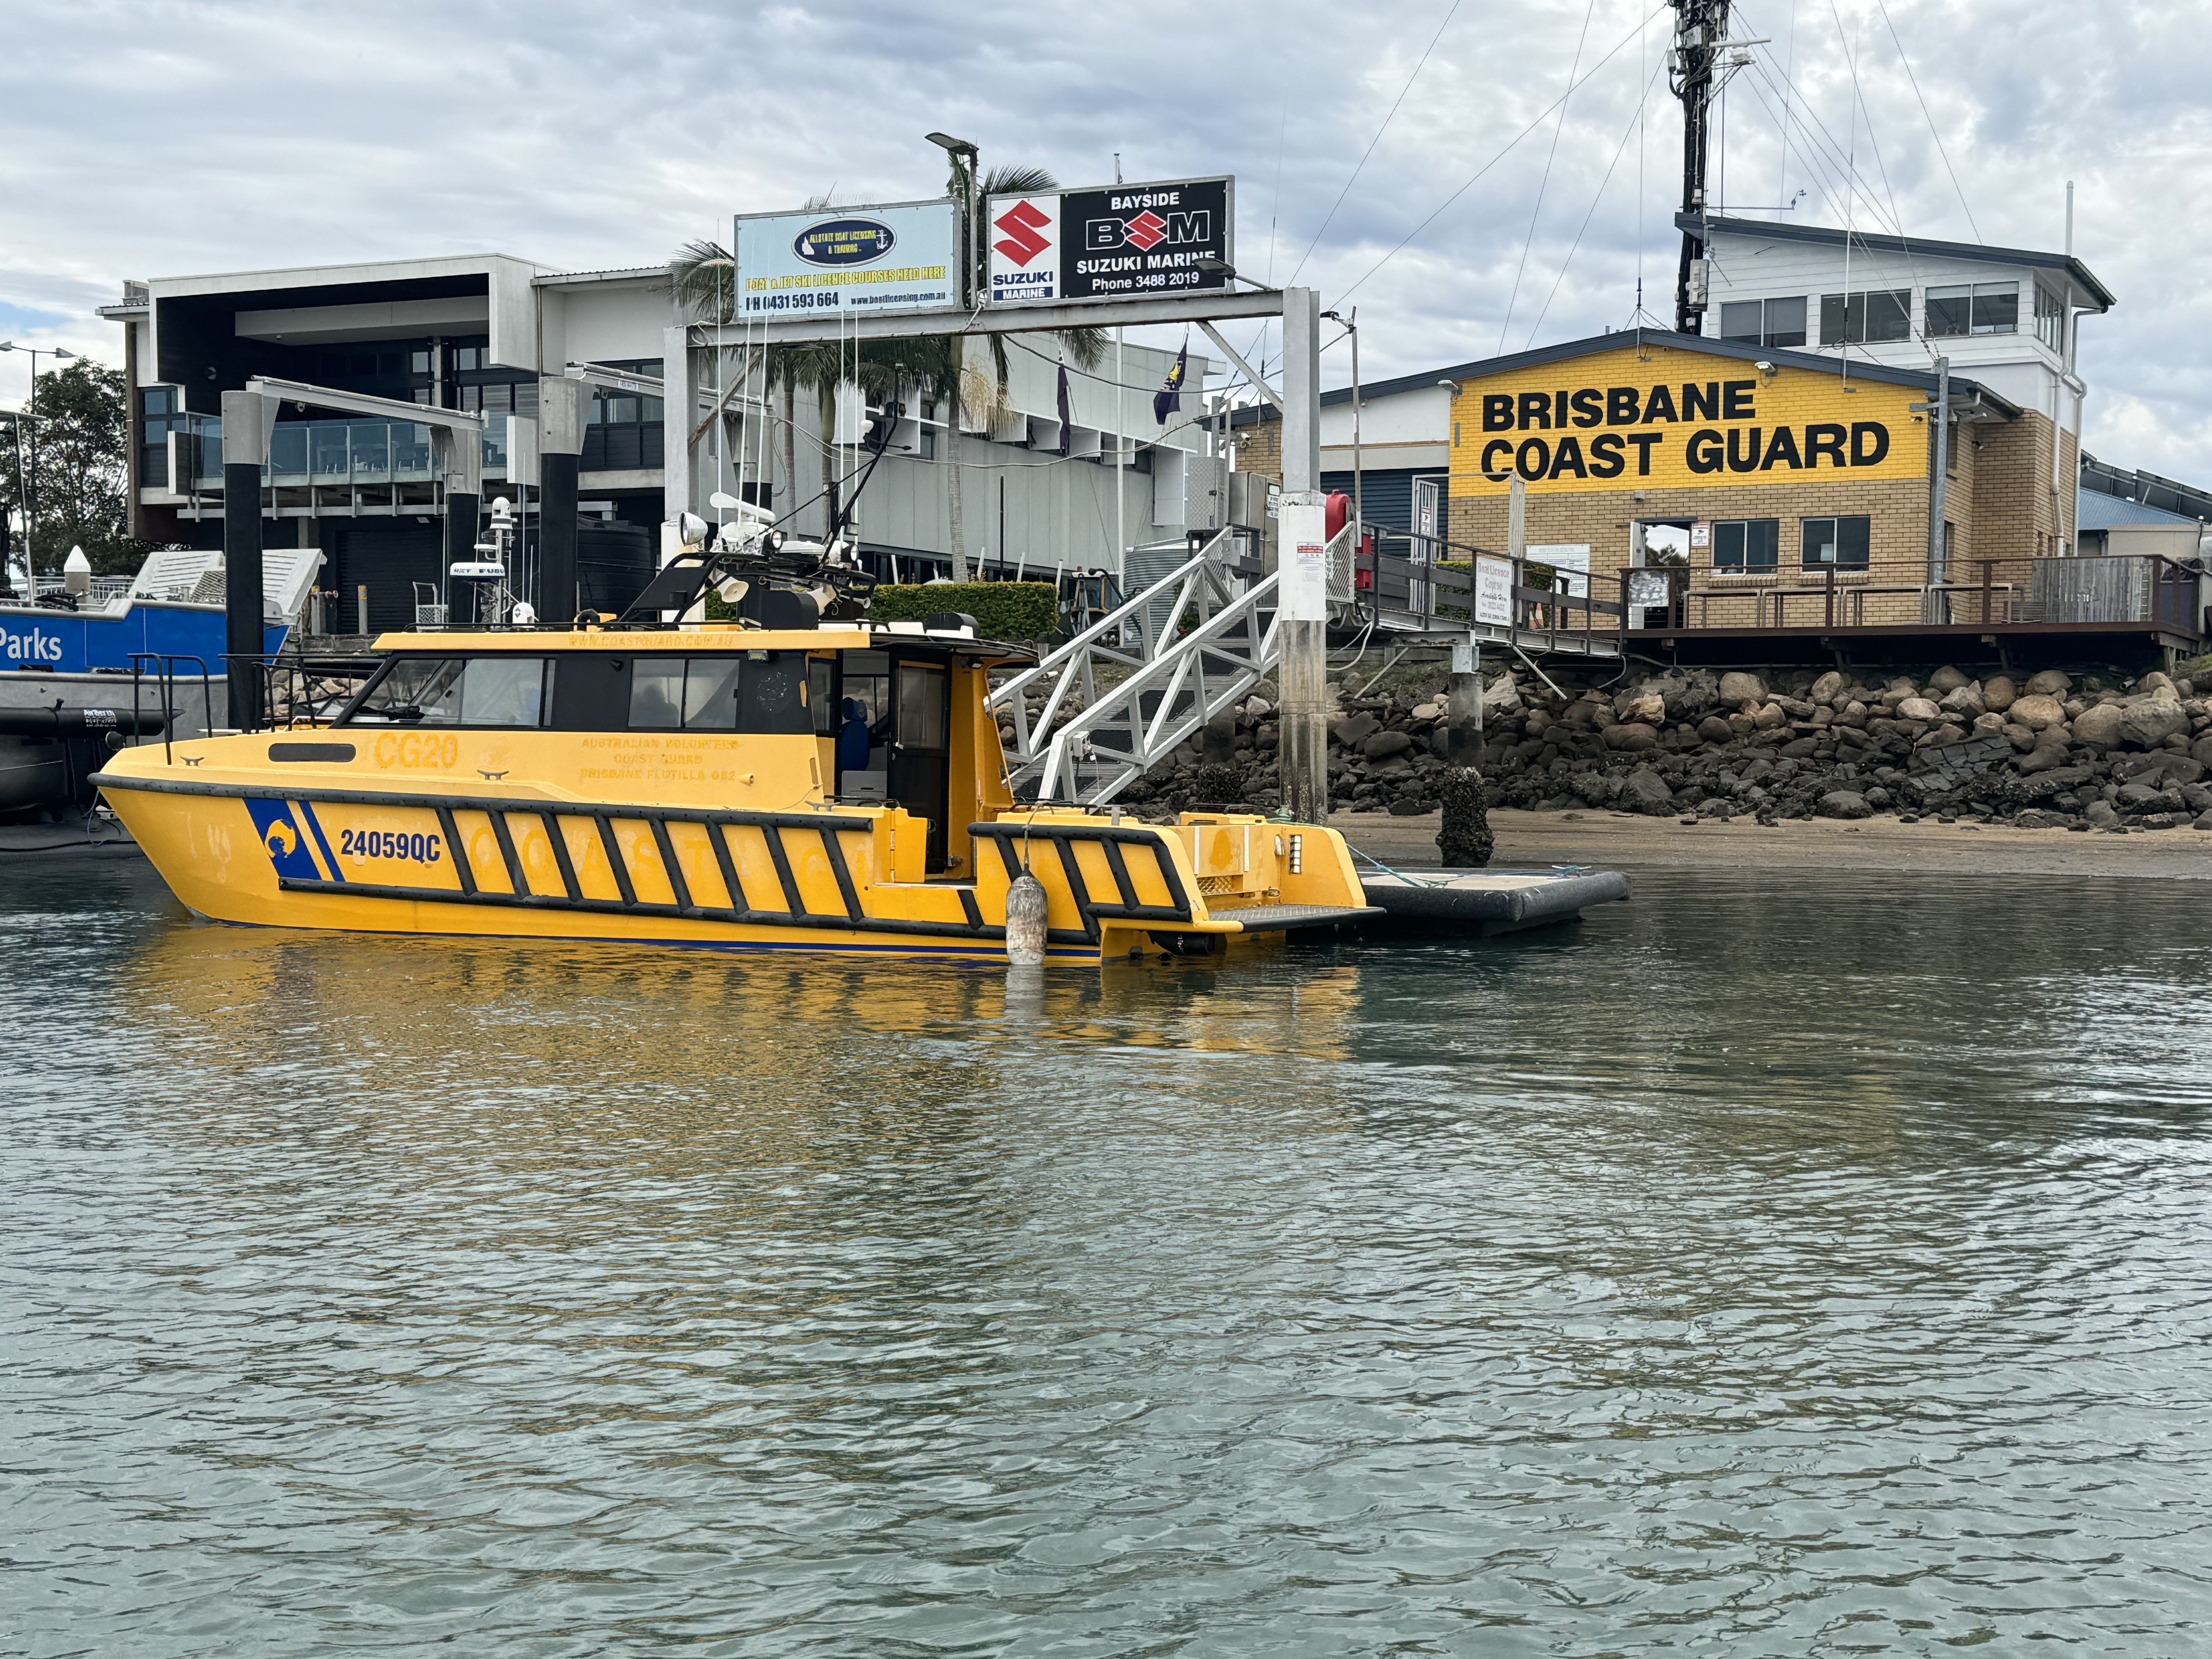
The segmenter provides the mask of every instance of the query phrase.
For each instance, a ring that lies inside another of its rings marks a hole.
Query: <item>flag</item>
[[[1072,439],[1069,378],[1064,362],[1059,365],[1057,387],[1057,410],[1060,429],[1058,453],[1064,458],[1071,453]]]
[[[1187,370],[1188,344],[1187,339],[1175,363],[1168,373],[1163,389],[1154,398],[1156,423],[1165,425],[1170,412],[1179,412],[1181,406],[1180,392]]]

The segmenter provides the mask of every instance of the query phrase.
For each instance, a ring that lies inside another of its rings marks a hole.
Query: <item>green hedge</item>
[[[942,611],[963,612],[975,617],[979,636],[1012,641],[1039,641],[1054,633],[1058,618],[1057,586],[1049,582],[994,582],[957,584],[885,584],[875,588],[868,612],[872,622],[926,621],[930,615]]]

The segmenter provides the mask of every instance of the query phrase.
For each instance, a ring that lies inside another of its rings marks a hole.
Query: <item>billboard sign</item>
[[[831,209],[810,213],[738,216],[734,223],[738,289],[738,319],[943,308],[958,305],[957,222],[954,204],[947,200]]]
[[[1196,269],[1201,258],[1233,264],[1234,179],[1222,177],[991,197],[982,228],[989,249],[989,300],[992,303],[1054,302],[1224,290],[1230,284],[1226,273]]]

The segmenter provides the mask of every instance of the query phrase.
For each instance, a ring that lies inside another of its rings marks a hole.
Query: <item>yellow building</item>
[[[1985,586],[1999,619],[2032,586],[2027,562],[2063,550],[2071,543],[2070,496],[2033,487],[2052,464],[2051,422],[1961,377],[1950,380],[1954,427],[1942,506],[1948,547],[1932,562],[1935,374],[1672,334],[1620,333],[1468,368],[1454,385],[1450,410],[1451,540],[1505,551],[1516,480],[1526,498],[1522,539],[1533,558],[1589,572],[1596,597],[1624,593],[1637,612],[1630,625],[1662,628],[1911,625],[1930,620],[1931,590],[1960,621],[1978,620]],[[1623,572],[1671,568],[1686,574],[1626,583]],[[2057,458],[2069,480],[2075,461],[2067,434]]]

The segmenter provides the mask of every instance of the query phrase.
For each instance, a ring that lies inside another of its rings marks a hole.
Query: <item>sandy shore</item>
[[[1494,808],[1490,814],[1498,866],[1586,864],[1626,871],[1819,868],[1971,875],[2126,876],[2212,879],[2212,832],[2183,829],[2124,835],[1920,822],[1905,825],[1891,816],[1850,823],[1829,820],[1791,821],[1765,829],[1751,822],[1681,823],[1680,820],[1590,811],[1545,813]],[[1340,812],[1330,819],[1357,849],[1393,866],[1435,866],[1440,814],[1400,817]]]

